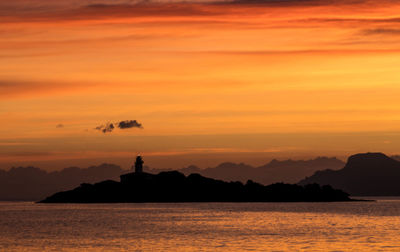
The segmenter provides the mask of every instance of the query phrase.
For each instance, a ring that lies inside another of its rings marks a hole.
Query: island
[[[348,194],[341,190],[335,189],[328,185],[321,186],[316,184],[301,185],[278,183],[265,186],[250,180],[244,184],[240,182],[227,182],[204,177],[198,174],[191,174],[188,176],[176,171],[161,172],[157,174],[144,173],[142,168],[143,162],[140,156],[138,157],[135,164],[135,172],[125,174],[120,176],[120,182],[109,180],[93,184],[84,183],[75,189],[56,193],[39,202],[40,203],[117,203],[140,202],[319,202],[352,201]]]
[[[329,184],[335,188],[343,190],[354,196],[400,196],[400,188],[399,184],[400,174],[400,162],[393,157],[390,157],[382,153],[360,153],[349,157],[345,166],[339,170],[324,170],[316,172],[311,176],[301,180],[298,184],[303,185],[315,183],[322,185]]]

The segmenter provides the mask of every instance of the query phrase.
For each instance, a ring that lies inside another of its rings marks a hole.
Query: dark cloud
[[[97,8],[101,9],[110,8],[120,8],[120,7],[124,8],[128,8],[134,6],[130,4],[90,4],[83,7],[90,8]]]
[[[319,5],[323,4],[323,1],[317,0],[232,0],[234,1],[229,1],[226,3],[230,3],[249,4],[254,4],[273,5],[283,6],[290,5]]]
[[[65,126],[62,124],[58,124],[57,123],[56,128],[63,128]]]
[[[208,8],[205,8],[206,4],[194,3],[155,3],[143,1],[139,3],[117,4],[95,4],[76,6],[77,7],[67,6],[64,8],[50,8],[46,11],[40,11],[38,10],[27,13],[23,11],[16,12],[11,10],[2,16],[2,22],[56,22],[60,21],[63,22],[67,21],[88,20],[107,19],[129,17],[142,17],[153,16],[162,17],[185,16],[201,16],[220,15],[226,13],[222,10],[216,10]]]
[[[59,22],[85,20],[93,20],[119,18],[130,17],[128,18],[143,17],[171,17],[204,16],[214,16],[229,15],[231,12],[236,13],[235,8],[227,9],[227,5],[237,6],[244,5],[253,6],[255,11],[261,6],[279,7],[302,6],[351,6],[362,5],[369,6],[374,3],[370,0],[216,0],[208,2],[187,1],[173,2],[164,2],[148,0],[139,0],[137,1],[103,1],[93,3],[90,1],[84,1],[80,4],[74,5],[61,5],[56,8],[48,7],[48,9],[42,7],[29,12],[23,11],[16,11],[12,8],[4,12],[1,18],[2,22]],[[391,4],[395,0],[381,0],[379,4]],[[54,1],[58,3],[63,1]]]
[[[114,129],[115,128],[113,123],[106,123],[108,124],[98,126],[94,129],[97,130],[98,130],[104,133],[109,133],[113,131]]]
[[[106,123],[105,125],[101,125],[94,128],[96,130],[98,130],[104,133],[110,133],[117,127],[120,129],[139,128],[143,128],[142,124],[141,124],[135,120],[124,120],[126,121],[122,121],[114,123]]]
[[[224,4],[242,4],[247,5],[245,4],[263,5],[280,7],[301,6],[316,6],[335,5],[333,6],[342,5],[347,5],[364,4],[368,2],[368,0],[242,0],[220,1],[216,0],[217,4],[218,2]]]
[[[143,128],[142,125],[135,120],[124,120],[126,121],[122,121],[118,123],[118,128],[123,129],[133,128],[135,127],[139,128]]]

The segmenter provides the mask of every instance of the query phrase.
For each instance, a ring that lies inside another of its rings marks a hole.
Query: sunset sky
[[[33,165],[52,170],[74,165],[83,167],[105,162],[118,164],[127,169],[139,152],[144,156],[145,164],[155,168],[180,167],[192,164],[207,167],[225,161],[244,162],[256,165],[265,163],[274,158],[312,158],[318,156],[335,156],[342,158],[358,152],[380,151],[390,155],[400,154],[400,1],[280,0],[194,1],[63,0],[15,0],[0,1],[0,169],[23,165]],[[112,132],[102,133],[95,127],[126,120],[135,120],[143,126],[124,129],[116,127]]]

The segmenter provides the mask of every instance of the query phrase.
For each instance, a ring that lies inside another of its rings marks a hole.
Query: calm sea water
[[[384,198],[374,202],[318,203],[191,203],[169,204],[67,204],[42,205],[28,202],[20,203],[0,202],[0,251],[400,251],[400,198]]]

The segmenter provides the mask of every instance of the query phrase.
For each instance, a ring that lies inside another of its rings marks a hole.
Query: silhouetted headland
[[[351,195],[362,196],[396,196],[400,195],[400,188],[399,184],[400,176],[400,162],[381,153],[365,153],[361,154],[357,154],[349,157],[347,163],[343,169],[335,171],[331,170],[318,171],[313,175],[299,182],[300,185],[315,183],[323,185],[328,184],[347,192]]]
[[[334,189],[330,186],[320,186],[316,184],[312,184],[304,186],[279,183],[266,186],[253,182],[250,180],[245,184],[238,182],[226,182],[204,177],[198,174],[192,174],[188,176],[176,171],[162,172],[156,175],[147,173],[139,172],[122,175],[120,182],[109,180],[94,184],[84,184],[72,190],[57,193],[39,202],[42,203],[112,203],[135,202],[318,202],[351,201],[347,193],[340,190]]]

